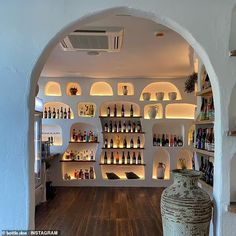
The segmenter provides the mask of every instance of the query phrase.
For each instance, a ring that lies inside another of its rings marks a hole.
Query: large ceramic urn
[[[162,217],[163,229],[164,236],[209,236],[209,230],[210,222],[212,214],[212,207],[211,200],[208,194],[198,186],[198,180],[201,176],[201,172],[190,170],[181,170],[173,170],[172,172],[174,176],[174,183],[169,187],[164,190],[161,197],[161,213]]]

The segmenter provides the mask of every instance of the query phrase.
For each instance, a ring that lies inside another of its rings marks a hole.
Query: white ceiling
[[[178,34],[166,27],[146,19],[128,16],[114,16],[89,24],[89,26],[118,26],[124,28],[124,38],[122,47],[120,53],[113,53],[103,52],[98,55],[93,56],[87,55],[87,52],[79,51],[70,52],[62,50],[59,44],[54,48],[45,65],[41,75],[45,77],[73,77],[78,76],[82,77],[103,78],[128,78],[132,77],[147,78],[170,78],[185,77],[189,75],[193,72],[193,65],[192,61],[193,55],[193,51],[189,44]],[[154,32],[164,31],[164,37],[156,37]]]

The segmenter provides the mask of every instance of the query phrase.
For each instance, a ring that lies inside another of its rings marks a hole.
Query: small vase
[[[123,96],[124,95],[128,95],[128,87],[127,86],[123,86],[122,89]]]
[[[176,100],[177,96],[177,93],[175,92],[169,92],[168,94],[169,100],[172,100],[170,101]]]
[[[151,93],[147,92],[146,92],[142,94],[143,98],[143,100],[147,101],[150,100],[151,97]]]
[[[157,107],[155,106],[150,106],[148,112],[149,118],[154,119],[155,119],[155,118],[157,114]]]
[[[158,92],[157,91],[156,96],[157,101],[162,101],[164,98],[164,92]]]
[[[212,213],[212,205],[211,200],[208,194],[202,189],[198,185],[198,181],[201,175],[201,171],[185,170],[173,170],[172,172],[174,176],[174,183],[169,187],[164,190],[161,197],[161,211],[163,226],[163,230],[164,236],[172,236],[170,235],[179,236],[205,236],[209,235],[209,230]]]
[[[165,175],[165,171],[166,167],[164,163],[160,162],[158,163],[157,172],[157,179],[164,179]]]

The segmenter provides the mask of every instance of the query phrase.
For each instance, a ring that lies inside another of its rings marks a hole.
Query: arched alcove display
[[[232,12],[231,23],[231,30],[230,34],[229,47],[229,55],[232,56],[236,56],[236,7],[235,5]]]
[[[77,96],[82,94],[81,88],[79,84],[75,82],[69,82],[71,83],[67,83],[66,92],[67,95],[70,96],[74,96],[78,95]]]
[[[49,141],[53,140],[52,145],[59,146],[63,145],[62,144],[62,130],[60,126],[58,125],[49,125],[43,124],[42,127],[42,141]]]
[[[150,100],[153,101],[157,101],[158,99],[162,100],[171,100],[169,97],[169,93],[176,93],[176,98],[172,100],[181,100],[182,98],[179,90],[173,83],[167,82],[153,82],[155,83],[151,83],[144,88],[142,92],[140,97],[140,101],[142,101],[144,100],[143,95],[145,93],[150,93],[151,95]],[[164,95],[163,99],[159,98],[161,97],[160,95],[162,94],[156,94],[159,93],[164,93]]]
[[[50,119],[49,112],[50,110],[51,114],[51,119],[74,119],[74,114],[70,106],[64,103],[60,102],[49,102],[44,104],[44,116],[42,116],[46,119]],[[54,114],[54,110],[55,112],[57,114]],[[46,116],[45,114],[46,112]]]
[[[50,81],[46,84],[45,89],[45,95],[48,96],[60,96],[62,95],[61,90],[60,84],[57,82]]]
[[[118,93],[118,95],[123,96],[128,95],[126,96],[130,96],[134,95],[134,87],[132,83],[118,83],[117,87]]]
[[[96,111],[96,105],[95,103],[87,102],[81,102],[79,103],[78,104],[78,116],[81,117],[95,117]]]
[[[162,104],[158,103],[157,104],[153,104],[145,105],[144,108],[144,119],[151,119],[151,115],[150,117],[151,114],[150,114],[153,109],[155,110],[156,109],[157,112],[156,113],[155,119],[162,119],[163,117],[163,109]],[[154,106],[155,108],[153,108]]]
[[[109,83],[105,82],[97,82],[93,83],[90,89],[90,95],[93,96],[112,96],[113,94],[113,90]]]
[[[110,101],[102,103],[102,104],[100,108],[100,116],[107,116],[107,110],[109,106],[111,110],[111,116],[115,115],[114,114],[114,108],[116,104],[117,110],[117,117],[121,117],[121,111],[122,105],[124,105],[125,115],[125,117],[129,117],[130,116],[130,112],[131,106],[132,104],[133,112],[133,116],[136,117],[140,116],[140,108],[138,104],[132,102],[124,101]]]
[[[157,179],[158,165],[159,163],[163,163],[165,166],[165,171],[164,178],[165,180],[169,180],[170,178],[170,155],[168,151],[162,148],[159,148],[155,153],[153,159],[153,164],[152,177],[153,179]]]
[[[192,169],[192,164],[193,152],[187,149],[181,149],[177,155],[177,159],[176,157],[177,162],[176,165],[177,169]]]
[[[195,115],[195,111],[196,105],[192,104],[182,103],[176,103],[174,104],[168,104],[166,107],[166,112],[165,110],[166,118],[169,119],[194,119]]]

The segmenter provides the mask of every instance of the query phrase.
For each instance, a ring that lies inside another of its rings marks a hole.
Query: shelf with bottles
[[[201,102],[201,107],[200,112],[197,119],[196,119],[195,123],[198,124],[208,124],[206,123],[212,124],[210,123],[214,124],[214,115],[215,117],[214,104],[213,98],[212,96],[210,97],[206,97],[208,98],[202,97]]]
[[[61,146],[62,144],[62,130],[60,126],[58,125],[47,125],[43,124],[42,127],[42,141],[45,142],[47,141],[50,142],[50,145],[55,146]]]
[[[83,126],[77,125],[74,124],[72,128],[70,138],[71,136],[69,143],[82,143],[80,144],[89,143],[99,143],[98,141],[98,137],[95,131],[89,130],[82,130]]]
[[[67,172],[65,172],[63,176],[63,180],[67,181],[76,180],[80,181],[83,180],[95,180],[96,178],[95,171],[93,166],[89,166],[91,167],[80,168],[80,170],[74,169],[72,171],[72,169]]]
[[[96,149],[94,148],[85,149],[78,148],[80,149],[69,147],[72,149],[67,149],[63,155],[61,161],[64,162],[70,162],[68,161],[74,162],[72,161],[81,162],[95,162],[95,153]]]
[[[60,162],[70,162],[77,163],[78,162],[82,163],[91,162],[92,163],[97,161],[93,160],[77,160],[74,159],[70,160],[60,160]]]
[[[80,85],[76,82],[69,82],[68,84],[67,82],[66,91],[67,96],[78,96],[82,94]]]
[[[96,105],[94,103],[88,102],[81,102],[79,103],[78,104],[78,116],[81,117],[87,117],[85,118],[95,117],[96,111]]]
[[[205,97],[212,96],[212,89],[210,80],[207,72],[204,65],[203,64],[200,72],[199,75],[199,82],[200,92],[199,90],[196,94],[196,96],[201,96]]]
[[[46,119],[65,119],[69,120],[70,119],[74,119],[74,115],[72,109],[67,104],[59,102],[49,102],[45,104],[44,103],[44,107],[43,118]]]
[[[183,147],[183,140],[182,136],[179,136],[171,134],[155,134],[154,132],[153,137],[153,146],[162,147],[162,148],[169,147],[175,148],[178,147]]]

